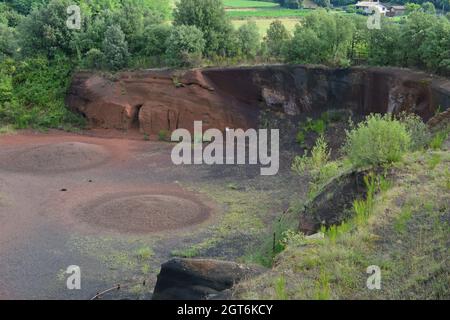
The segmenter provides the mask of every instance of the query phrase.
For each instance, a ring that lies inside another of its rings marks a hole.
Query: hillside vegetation
[[[224,4],[232,7],[258,6],[245,11],[226,11],[222,0],[181,0],[174,3],[163,0],[81,1],[58,0],[30,1],[11,0],[0,4],[0,127],[17,128],[79,128],[84,120],[67,111],[64,105],[64,95],[72,73],[77,70],[84,69],[114,72],[125,69],[167,67],[181,68],[214,65],[227,65],[284,62],[289,63],[310,63],[344,67],[361,62],[374,65],[388,65],[419,68],[442,74],[450,73],[450,22],[447,18],[422,10],[412,10],[407,18],[401,24],[389,19],[382,20],[382,30],[369,30],[366,26],[366,18],[362,16],[339,14],[335,11],[311,10],[305,16],[304,11],[284,8],[268,8],[271,2],[234,1]],[[244,12],[257,16],[266,15],[284,17],[294,14],[299,20],[289,21],[288,28],[283,24],[287,20],[274,20],[259,28],[255,21],[232,23],[229,17]],[[75,2],[79,4],[82,21],[80,29],[67,28],[68,13],[67,8]]]
[[[303,166],[293,165],[296,173],[303,175],[308,174],[312,176],[310,198],[321,192],[321,188],[351,170],[358,168],[368,172],[365,179],[367,194],[350,204],[350,218],[337,225],[321,228],[315,235],[307,236],[298,232],[298,214],[304,204],[293,204],[283,219],[285,227],[281,238],[274,247],[279,253],[274,256],[271,248],[262,247],[260,261],[265,261],[272,256],[272,269],[266,274],[239,284],[234,293],[236,298],[255,299],[450,299],[449,281],[450,277],[450,257],[448,250],[450,243],[450,158],[448,134],[450,130],[448,123],[446,129],[432,136],[416,117],[408,117],[402,121],[386,117],[370,116],[367,120],[349,132],[343,157],[335,161],[328,160],[329,151],[323,138],[318,139],[310,157],[299,158]],[[370,290],[367,284],[374,267],[380,271],[381,288]],[[384,134],[392,138],[387,144],[387,139],[380,139]],[[373,143],[363,145],[368,136]],[[275,231],[280,232],[279,226]]]

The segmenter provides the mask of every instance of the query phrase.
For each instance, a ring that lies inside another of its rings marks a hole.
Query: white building
[[[359,1],[355,5],[357,9],[362,9],[366,14],[370,14],[374,13],[374,10],[378,10],[381,15],[386,15],[387,11],[388,13],[388,8],[384,5],[382,4],[378,1]]]

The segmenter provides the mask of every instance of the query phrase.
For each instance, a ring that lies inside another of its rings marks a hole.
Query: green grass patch
[[[288,297],[286,291],[286,281],[285,277],[281,276],[277,278],[276,278],[274,283],[276,295],[277,300],[287,300]]]
[[[311,10],[295,9],[273,8],[275,9],[267,9],[245,10],[240,11],[238,10],[230,10],[225,13],[232,19],[241,18],[272,18],[295,17],[303,17],[311,13]]]
[[[448,170],[450,163],[448,152],[440,152],[441,160],[432,171],[423,165],[424,154],[420,152],[405,154],[405,159],[394,167],[395,173],[391,183],[380,181],[374,183],[381,191],[374,195],[370,210],[363,204],[360,209],[363,223],[330,228],[324,239],[316,240],[291,241],[287,244],[286,249],[277,256],[273,269],[264,275],[238,284],[235,290],[235,298],[276,299],[280,296],[280,285],[275,285],[282,275],[286,284],[282,294],[289,299],[446,299],[450,294],[448,280],[450,275],[448,266],[450,259],[448,248],[450,233],[449,215],[450,209],[450,193],[443,191],[443,185],[448,177]],[[366,285],[369,275],[366,271],[370,265],[380,266],[382,281],[382,290],[369,290]],[[424,157],[430,157],[430,151]]]
[[[211,184],[203,184],[199,186],[190,185],[185,187],[199,192],[212,199],[223,207],[225,211],[214,225],[209,228],[208,235],[204,237],[199,242],[184,248],[178,248],[170,253],[174,256],[189,257],[199,256],[204,251],[219,245],[222,242],[241,237],[245,239],[253,238],[256,239],[262,236],[267,231],[267,227],[263,221],[273,203],[273,198],[270,197],[269,192],[250,190],[241,190],[237,184],[226,183],[222,186]],[[248,252],[242,252],[242,256],[248,255]]]
[[[275,7],[279,7],[279,4],[272,2],[261,1],[241,0],[225,0],[223,1],[225,8],[262,8]]]
[[[407,207],[406,206],[400,213],[396,220],[394,225],[394,229],[398,232],[401,233],[405,232],[407,224],[411,219],[412,217],[412,212],[411,208]]]
[[[438,150],[439,150],[442,148],[443,144],[448,137],[449,133],[449,129],[446,130],[442,131],[441,131],[435,134],[433,138],[431,139],[430,144],[429,143],[431,149]]]

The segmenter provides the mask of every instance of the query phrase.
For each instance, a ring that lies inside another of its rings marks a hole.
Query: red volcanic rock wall
[[[156,71],[126,72],[117,74],[114,78],[84,72],[76,73],[66,99],[67,105],[73,110],[84,115],[92,127],[124,129],[139,128],[143,133],[152,134],[157,134],[162,130],[171,131],[178,128],[185,128],[193,132],[193,121],[202,119],[204,129],[213,128],[247,128],[255,125],[259,110],[257,106],[249,107],[232,103],[228,97],[218,94],[203,76],[201,72],[193,70],[181,75],[176,74],[169,71]]]
[[[171,131],[177,128],[185,128],[192,131],[194,120],[202,120],[205,128],[247,128],[256,126],[260,109],[267,108],[289,115],[309,114],[320,113],[328,109],[349,109],[358,114],[410,111],[417,113],[426,120],[432,117],[439,106],[442,111],[450,107],[450,80],[410,70],[393,68],[362,68],[335,69],[313,66],[296,66],[278,65],[238,68],[193,70],[182,73],[168,70],[152,71],[125,72],[109,77],[91,73],[81,72],[75,75],[66,99],[67,104],[71,109],[84,115],[92,127],[114,128],[126,130],[135,127],[148,134],[156,134],[163,130]]]

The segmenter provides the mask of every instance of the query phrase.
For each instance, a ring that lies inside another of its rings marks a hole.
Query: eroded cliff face
[[[203,120],[204,128],[222,128],[234,126],[245,127],[249,120],[245,116],[245,110],[240,109],[240,105],[230,105],[224,96],[218,95],[199,71],[191,71],[181,75],[167,71],[144,71],[142,72],[127,72],[116,74],[114,78],[83,72],[76,74],[73,81],[66,99],[68,105],[71,109],[84,115],[92,127],[124,129],[139,128],[143,133],[156,134],[163,130],[171,131],[178,128],[185,128],[192,131],[194,120]]]
[[[136,128],[146,134],[157,134],[163,130],[172,131],[178,128],[185,128],[193,132],[193,120],[202,120],[205,128],[247,128],[256,126],[260,111],[266,109],[293,116],[304,114],[317,114],[330,109],[348,109],[358,114],[410,111],[418,114],[426,120],[430,119],[438,108],[445,111],[450,105],[450,80],[431,76],[427,74],[404,69],[388,68],[362,68],[334,69],[315,66],[294,66],[278,65],[240,68],[214,69],[200,69],[182,72],[165,70],[130,72],[119,73],[113,77],[84,72],[77,73],[74,77],[66,99],[67,104],[71,109],[84,115],[92,127],[113,128],[125,130]]]

